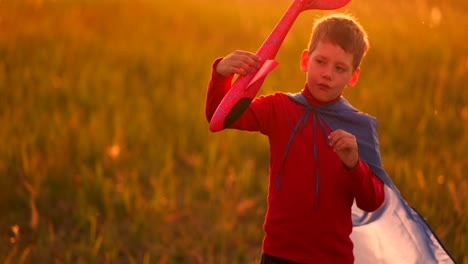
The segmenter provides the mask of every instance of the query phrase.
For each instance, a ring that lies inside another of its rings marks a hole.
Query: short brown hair
[[[345,52],[353,54],[353,65],[354,69],[358,68],[363,58],[366,54],[369,48],[369,44],[366,33],[361,25],[350,15],[338,14],[328,15],[317,20],[314,24],[309,45],[309,54],[314,51],[320,41],[330,42],[339,45]]]

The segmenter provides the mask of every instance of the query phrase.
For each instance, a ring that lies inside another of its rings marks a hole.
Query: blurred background
[[[290,4],[290,0],[179,0],[16,0],[0,2],[0,199],[0,262],[5,263],[258,263],[261,251],[268,179],[268,141],[261,134],[235,131],[209,132],[204,110],[206,88],[213,60],[237,49],[256,51]],[[434,231],[459,263],[468,264],[468,183],[466,172],[468,168],[468,35],[467,0],[400,0],[386,1],[355,0],[339,11],[354,15],[368,32],[371,48],[363,64],[359,84],[345,91],[346,98],[358,108],[378,118],[382,159],[385,167],[406,200],[421,213]],[[308,41],[314,19],[336,11],[306,11],[300,15],[286,39],[277,57],[280,64],[268,77],[259,94],[277,91],[296,92],[304,86],[305,78],[299,67],[299,58]]]

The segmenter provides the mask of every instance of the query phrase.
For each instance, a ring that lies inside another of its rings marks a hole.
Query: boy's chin
[[[314,92],[316,93],[312,93],[312,94],[317,101],[324,104],[329,103],[336,100],[339,96],[329,95],[331,94],[326,94],[318,92]]]

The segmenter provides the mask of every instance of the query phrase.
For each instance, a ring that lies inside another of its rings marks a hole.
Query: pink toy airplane
[[[265,41],[256,54],[262,58],[261,62],[262,66],[255,72],[238,78],[221,102],[214,114],[210,123],[210,130],[213,132],[220,131],[229,126],[246,110],[250,103],[255,97],[264,81],[268,73],[272,71],[278,64],[274,59],[283,41],[299,14],[303,11],[311,9],[324,10],[329,10],[341,8],[352,0],[294,0],[286,12]]]

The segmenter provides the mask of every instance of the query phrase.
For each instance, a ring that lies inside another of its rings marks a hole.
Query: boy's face
[[[301,57],[301,70],[307,73],[307,80],[308,88],[312,95],[319,101],[324,103],[332,101],[339,97],[342,93],[346,86],[354,86],[358,80],[360,69],[358,68],[354,71],[352,64],[353,60],[353,56],[351,53],[347,53],[339,46],[330,42],[320,41],[313,52],[309,54],[309,51],[304,50]]]

